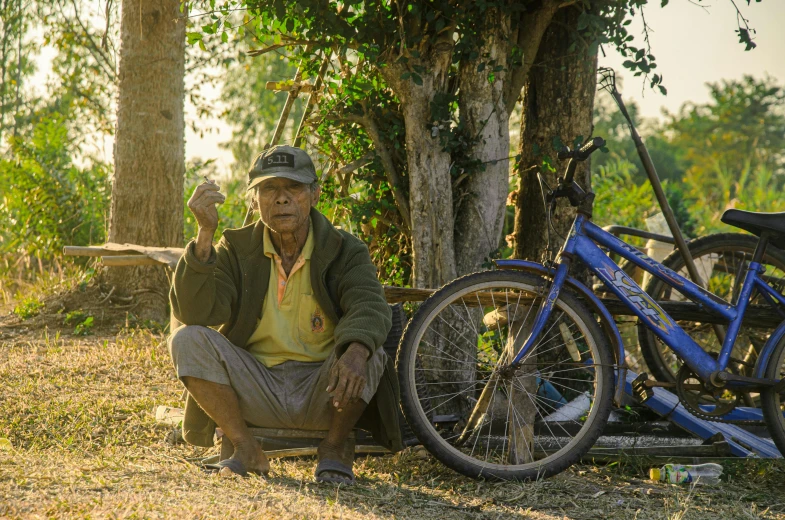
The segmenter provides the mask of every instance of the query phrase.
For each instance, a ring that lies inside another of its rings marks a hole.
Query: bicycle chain
[[[760,420],[725,419],[721,418],[731,412],[732,410],[721,416],[712,415],[704,412],[699,408],[694,408],[683,393],[681,386],[677,384],[676,387],[676,393],[680,403],[691,415],[706,421],[728,424],[739,425],[746,425],[750,426],[755,425],[764,425],[766,421]],[[737,396],[737,401],[739,400]]]
[[[722,419],[722,417],[708,415],[701,412],[698,413],[690,407],[685,406],[689,413],[699,418],[709,422],[713,422],[736,425],[746,425],[750,426],[757,425],[765,425],[765,421],[761,420],[751,420],[729,419]],[[684,405],[684,403],[680,400],[681,404]]]

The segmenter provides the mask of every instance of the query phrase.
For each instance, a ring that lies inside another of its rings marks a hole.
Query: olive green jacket
[[[170,293],[170,300],[174,317],[184,324],[216,327],[234,345],[244,348],[260,318],[271,272],[270,259],[264,255],[263,238],[265,225],[260,221],[242,228],[225,230],[207,262],[198,261],[194,252],[194,242],[189,243],[176,268]],[[363,242],[349,233],[337,229],[320,213],[312,208],[311,213],[315,241],[311,261],[311,282],[315,298],[329,319],[337,324],[334,332],[335,346],[339,358],[351,342],[359,342],[374,351],[382,346],[391,327],[391,312],[367,248]],[[389,359],[376,394],[358,423],[358,427],[370,431],[377,442],[394,452],[402,449],[398,415],[399,391],[393,360]],[[200,446],[212,446],[215,424],[189,395],[186,401],[183,435],[187,442]]]

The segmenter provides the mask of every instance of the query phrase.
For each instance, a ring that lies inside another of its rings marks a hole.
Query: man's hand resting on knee
[[[370,356],[369,350],[360,343],[355,342],[350,344],[344,353],[334,364],[330,373],[330,382],[326,391],[333,394],[333,404],[339,412],[348,405],[357,401],[360,397],[365,387],[367,379],[367,361]]]

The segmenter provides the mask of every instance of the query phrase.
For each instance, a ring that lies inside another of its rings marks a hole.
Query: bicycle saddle
[[[720,220],[726,224],[743,229],[757,236],[761,236],[764,231],[770,233],[770,243],[775,246],[781,249],[785,249],[785,212],[774,213],[752,212],[733,209],[725,211]]]

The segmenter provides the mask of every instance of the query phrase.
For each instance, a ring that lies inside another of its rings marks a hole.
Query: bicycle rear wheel
[[[422,304],[404,333],[397,361],[404,414],[410,426],[426,449],[447,466],[469,477],[496,480],[527,480],[554,475],[578,461],[598,438],[610,413],[613,390],[613,358],[606,338],[588,309],[572,294],[563,290],[541,337],[517,369],[509,368],[510,362],[528,334],[536,314],[550,283],[539,277],[519,272],[491,271],[468,275],[446,285]]]
[[[758,240],[755,236],[737,233],[712,234],[690,241],[688,246],[701,277],[706,281],[708,290],[731,303],[735,303]],[[638,337],[642,354],[651,375],[658,381],[673,382],[683,362],[670,348],[657,338],[650,329],[638,323]],[[743,375],[751,375],[759,353],[774,327],[752,327],[745,324],[741,328],[732,352],[731,369]],[[677,320],[678,324],[700,345],[709,353],[719,353],[721,345],[711,323]],[[766,270],[764,276],[770,284],[781,291],[785,288],[785,253],[773,247],[768,248],[762,262]],[[652,277],[643,289],[657,301],[686,301],[685,297],[657,278]],[[682,258],[678,251],[674,251],[661,263],[688,279],[690,279]],[[752,305],[767,305],[759,293],[751,302]]]
[[[772,389],[761,392],[761,402],[763,414],[767,428],[774,442],[781,454],[785,455],[785,410],[785,389],[778,392]],[[781,380],[785,378],[785,339],[782,339],[775,348],[768,362],[764,377],[771,379]]]

